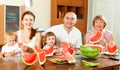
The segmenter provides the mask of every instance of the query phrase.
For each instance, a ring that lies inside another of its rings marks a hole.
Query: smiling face
[[[104,22],[104,21],[98,19],[96,20],[95,20],[94,24],[94,28],[99,31],[102,31],[103,30],[105,25]]]
[[[97,31],[101,31],[105,28],[106,24],[105,18],[101,15],[99,15],[95,17],[93,21],[93,26]]]
[[[64,26],[69,29],[70,29],[75,25],[77,21],[77,17],[75,13],[71,12],[70,12],[66,13],[66,14],[63,20],[64,22]]]
[[[24,28],[28,28],[28,29],[32,28],[32,27],[34,23],[34,19],[32,15],[28,14],[26,14],[23,19],[22,22],[24,26]]]

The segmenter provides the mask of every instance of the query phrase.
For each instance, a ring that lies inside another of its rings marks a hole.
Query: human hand
[[[69,48],[74,48],[74,47],[72,43],[68,43]]]
[[[99,42],[102,46],[106,46],[106,41],[103,39],[102,38]]]

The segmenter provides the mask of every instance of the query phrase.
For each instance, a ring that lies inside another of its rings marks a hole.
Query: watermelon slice
[[[92,39],[91,37],[89,42],[92,43],[96,43],[100,41],[98,40],[101,40],[103,36],[103,33],[100,31],[98,31],[94,37],[93,35]]]
[[[40,65],[42,65],[46,62],[46,58],[45,51],[35,46],[35,53],[31,53],[22,55],[21,58],[22,62],[27,65],[33,65],[36,61],[37,58],[38,60]]]
[[[40,65],[43,65],[46,61],[45,51],[42,51],[38,53],[38,60]]]
[[[72,55],[76,54],[75,53],[74,49],[72,48],[68,48],[68,52]]]
[[[37,55],[38,54],[34,53],[29,54],[27,53],[21,56],[21,58],[22,63],[23,63],[27,65],[31,65],[35,64],[37,56]]]
[[[61,48],[69,48],[69,44],[66,42],[61,42],[60,47]]]
[[[74,64],[76,61],[74,57],[68,52],[65,52],[63,51],[61,56],[54,56],[54,59],[51,60],[56,61],[66,61],[70,64]]]
[[[70,47],[68,43],[66,42],[61,42],[60,48],[64,48],[65,49],[66,48],[71,55],[74,55],[75,53],[74,49]]]
[[[108,51],[109,55],[113,55],[117,53],[118,52],[118,48],[115,44],[114,46],[107,45],[107,53]]]
[[[64,59],[68,61],[68,63],[72,64],[76,62],[75,58],[68,52],[64,52],[63,50]]]
[[[54,51],[54,47],[53,46],[49,46],[51,47],[47,49],[43,49],[45,52],[46,56],[53,56]]]
[[[41,49],[36,46],[35,45],[35,50],[36,52],[45,51],[46,56],[52,56],[54,52],[54,47],[52,45],[50,48],[46,49]]]

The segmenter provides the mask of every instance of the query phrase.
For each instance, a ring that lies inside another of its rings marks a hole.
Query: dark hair
[[[93,20],[93,27],[95,24],[95,20],[102,20],[104,23],[105,24],[104,27],[106,26],[106,18],[105,20],[104,16],[100,15],[97,15]]]
[[[35,20],[35,16],[31,11],[27,11],[23,13],[21,19],[22,20],[23,20],[25,15],[29,15],[33,16],[34,22]],[[37,31],[37,29],[33,29],[32,27],[31,32],[29,39],[32,39],[35,35]]]
[[[23,13],[21,19],[22,21],[25,15],[32,15],[34,19],[35,22],[35,16],[31,11],[27,11]]]

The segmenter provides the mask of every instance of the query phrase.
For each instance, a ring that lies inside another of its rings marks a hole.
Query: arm
[[[88,36],[89,38],[88,33],[86,33],[84,39],[84,43],[87,44],[89,43]]]
[[[17,54],[14,50],[13,52],[5,53],[3,53],[4,57],[6,57],[13,56]]]
[[[37,32],[36,35],[36,46],[40,48],[42,48],[42,36],[40,32]]]
[[[112,33],[110,34],[109,45],[114,46],[115,45],[113,35]]]

